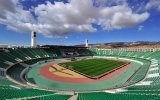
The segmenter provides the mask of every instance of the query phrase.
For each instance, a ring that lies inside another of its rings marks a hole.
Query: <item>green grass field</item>
[[[92,77],[95,77],[103,74],[110,71],[123,65],[127,63],[125,62],[117,61],[113,60],[101,59],[85,59],[87,60],[82,60],[73,62],[69,62],[61,63],[60,65],[67,68],[79,73]]]

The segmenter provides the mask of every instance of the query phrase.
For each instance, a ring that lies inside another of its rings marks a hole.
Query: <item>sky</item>
[[[149,41],[160,41],[160,0],[0,0],[0,44],[15,45],[30,45],[31,31],[37,31],[37,44],[44,45],[42,44],[55,45],[71,45],[84,44],[86,38],[88,39],[90,44],[98,43],[121,42]]]

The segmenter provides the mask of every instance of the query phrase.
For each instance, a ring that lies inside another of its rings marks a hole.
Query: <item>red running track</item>
[[[111,73],[99,79],[91,79],[86,77],[82,78],[70,78],[56,75],[53,73],[49,71],[50,66],[54,64],[52,63],[46,65],[40,69],[40,74],[38,74],[48,79],[60,82],[73,83],[78,84],[93,83],[103,81],[113,77],[114,76],[124,70],[132,66],[132,63],[129,64]]]

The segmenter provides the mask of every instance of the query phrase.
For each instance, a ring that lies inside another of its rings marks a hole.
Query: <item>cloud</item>
[[[7,28],[11,29],[18,32],[30,32],[32,30],[31,26],[33,25],[31,24],[35,22],[35,20],[30,11],[23,10],[23,7],[20,5],[19,4],[18,0],[1,0],[0,3],[0,7],[1,7],[0,11],[0,15],[3,15],[3,17],[0,17],[0,24],[3,24],[7,26]],[[5,5],[6,6],[1,6],[1,5]],[[5,11],[4,12],[4,13],[1,12]],[[9,6],[11,7],[8,7]]]
[[[68,33],[79,32],[95,32],[97,31],[96,27],[93,27],[92,24],[97,24],[101,26],[103,30],[107,30],[120,29],[130,27],[136,25],[145,21],[149,17],[149,13],[145,12],[140,14],[133,13],[131,8],[127,5],[126,6],[125,0],[117,0],[116,5],[112,6],[98,7],[93,6],[93,4],[92,0],[72,0],[68,3],[59,2],[55,2],[55,4],[50,3],[49,1],[44,4],[40,4],[36,7],[33,8],[29,10],[24,10],[22,5],[16,0],[18,2],[16,2],[12,0],[8,0],[12,9],[7,7],[1,7],[0,15],[4,15],[0,19],[0,24],[3,24],[7,26],[7,28],[11,29],[18,32],[26,32],[30,33],[33,30],[37,32],[42,34],[47,37],[65,37]],[[6,2],[2,2],[3,0],[0,2],[1,5]],[[112,2],[114,1],[108,0],[108,2]],[[2,12],[6,13],[2,14]]]
[[[106,10],[107,11],[102,13],[102,14],[106,15],[104,14],[110,15],[107,17],[105,16],[105,17],[98,20],[99,25],[101,25],[104,30],[120,29],[133,26],[143,22],[148,19],[150,14],[146,12],[141,14],[134,14],[130,8],[126,6],[114,6],[116,7],[105,8]],[[111,12],[109,13],[107,14],[107,12]]]
[[[140,25],[139,27],[138,25],[138,31],[139,31],[143,30],[144,26]]]
[[[85,2],[84,0],[78,3],[74,0],[67,4],[65,4],[61,2],[56,2],[55,5],[54,5],[49,2],[46,3],[48,4],[44,4],[40,5],[34,9],[35,13],[38,17],[37,18],[38,22],[37,25],[39,26],[36,26],[38,29],[43,33],[43,32],[50,36],[54,36],[58,35],[62,36],[68,34],[66,33],[77,32],[95,32],[96,30],[96,29],[92,27],[91,23],[93,19],[92,17],[96,15],[94,14],[91,2]]]
[[[126,27],[133,26],[140,23],[146,21],[144,20],[148,19],[149,15],[149,13],[137,14],[133,14],[130,12],[126,12],[124,13],[118,13],[113,16],[113,21],[112,19],[111,26],[112,24],[113,28],[118,29],[125,28]]]
[[[117,5],[127,5],[127,0],[93,0],[94,5],[100,7],[110,6]]]
[[[160,12],[160,0],[151,0],[146,4],[145,8],[148,10],[149,9],[154,9],[152,8],[159,10]]]
[[[14,3],[10,0],[9,1],[7,0],[1,0],[0,3],[0,18],[6,18],[5,15],[7,12],[14,12],[15,11],[15,7]]]

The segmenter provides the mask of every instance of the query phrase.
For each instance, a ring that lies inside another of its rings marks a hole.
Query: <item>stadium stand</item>
[[[41,100],[67,100],[72,96],[70,95],[49,95],[51,96],[46,96],[38,98]]]
[[[160,98],[157,96],[151,95],[147,95],[143,94],[145,95],[138,94],[138,93],[134,95],[130,93],[125,94],[119,93],[115,94],[111,94],[103,92],[96,92],[92,93],[81,93],[77,95],[79,95],[77,100],[101,100],[102,97],[104,100],[121,100],[123,97],[123,100],[157,100]]]
[[[143,62],[143,66],[139,69],[133,77],[124,84],[121,86],[124,91],[122,92],[108,93],[104,91],[99,92],[81,93],[77,93],[77,100],[101,100],[102,98],[105,100],[122,100],[119,98],[123,98],[123,100],[160,100],[160,95],[159,97],[160,92],[159,87],[160,89],[160,70],[159,72],[160,67],[159,62],[160,64],[160,51],[130,51],[103,49],[97,49],[79,48],[67,47],[64,51],[64,47],[56,47],[54,48],[6,48],[4,51],[0,52],[0,91],[1,95],[0,94],[0,99],[26,99],[28,100],[32,99],[47,100],[65,100],[69,99],[72,95],[57,94],[54,92],[48,90],[32,89],[28,87],[21,86],[20,84],[15,83],[10,80],[10,78],[14,80],[21,83],[26,84],[22,79],[23,78],[22,71],[27,67],[22,64],[25,64],[29,66],[38,62],[56,58],[57,57],[64,57],[67,55],[63,53],[66,52],[71,52],[76,54],[74,56],[80,57],[78,56],[99,56],[114,57],[118,57],[130,59],[138,61]],[[5,71],[3,71],[6,70],[6,74],[11,78],[6,77],[5,75]],[[2,71],[1,69],[5,69]]]

